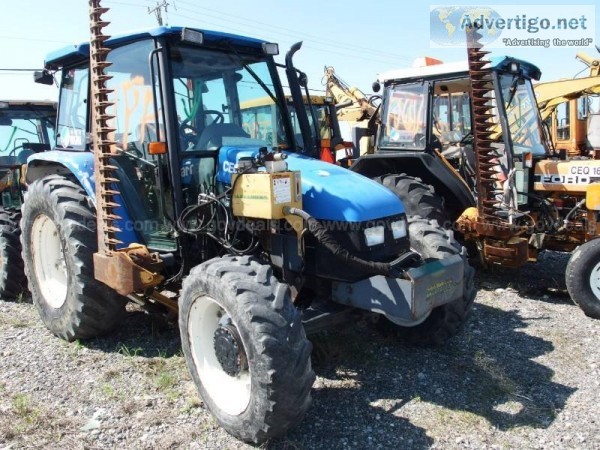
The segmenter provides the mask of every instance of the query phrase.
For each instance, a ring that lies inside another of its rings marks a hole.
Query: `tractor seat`
[[[250,138],[249,134],[245,132],[241,126],[231,123],[222,123],[220,124],[212,124],[206,127],[202,132],[195,146],[195,150],[206,150],[220,148],[223,144],[223,137],[235,137]]]

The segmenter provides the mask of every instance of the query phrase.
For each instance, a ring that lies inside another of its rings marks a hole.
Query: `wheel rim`
[[[600,299],[600,262],[595,265],[590,274],[590,286],[592,291],[597,299]]]
[[[34,270],[40,291],[46,302],[53,308],[58,309],[65,303],[67,294],[68,277],[63,247],[57,227],[49,217],[43,214],[41,214],[35,218],[32,226],[31,235],[31,246]]]
[[[233,416],[238,415],[245,411],[250,402],[251,394],[251,379],[250,370],[243,370],[236,376],[230,376],[223,369],[217,358],[214,343],[214,335],[219,327],[229,325],[237,326],[231,319],[228,313],[219,303],[209,296],[200,296],[193,302],[188,319],[188,335],[193,361],[201,382],[206,392],[217,406],[226,413]]]

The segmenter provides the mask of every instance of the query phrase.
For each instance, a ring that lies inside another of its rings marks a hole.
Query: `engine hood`
[[[289,170],[301,172],[303,200],[303,209],[317,219],[352,222],[361,222],[401,214],[405,212],[403,204],[395,194],[382,185],[363,176],[332,164],[311,158],[292,153],[287,158]]]
[[[539,191],[583,192],[588,190],[590,184],[600,182],[600,160],[585,160],[580,160],[561,161],[557,160],[544,160],[537,163],[535,167],[534,180],[534,190]]]
[[[382,185],[363,176],[335,165],[312,158],[293,153],[287,153],[287,162],[289,170],[301,172],[303,200],[303,209],[317,219],[322,220],[353,222],[361,222],[383,218],[405,213],[403,205],[399,198],[392,192]],[[255,156],[258,152],[258,148],[240,147],[222,147],[219,152],[219,158],[217,176],[218,181],[225,184],[231,184],[231,176],[235,171],[235,166],[240,159]]]

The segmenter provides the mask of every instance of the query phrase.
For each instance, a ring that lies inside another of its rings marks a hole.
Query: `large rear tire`
[[[203,400],[208,408],[227,431],[241,440],[258,444],[283,433],[301,421],[310,405],[310,391],[316,375],[311,368],[310,356],[312,347],[306,337],[298,310],[293,306],[288,288],[274,277],[271,268],[252,257],[239,257],[226,256],[210,260],[194,268],[184,282],[181,296],[179,321],[183,351],[189,370]]]
[[[433,187],[422,182],[421,178],[412,177],[405,174],[389,174],[374,178],[374,180],[384,185],[394,192],[403,201],[407,216],[419,216],[423,218],[437,220],[439,224],[448,229],[451,225],[448,216],[444,210],[444,199],[436,193]]]
[[[566,274],[566,285],[569,293],[572,299],[583,311],[588,316],[596,319],[600,319],[600,239],[595,239],[580,246],[573,252],[567,265]]]
[[[415,344],[432,345],[443,345],[453,336],[457,334],[467,320],[469,314],[472,308],[476,294],[474,282],[474,270],[467,262],[466,249],[456,241],[451,230],[447,230],[439,226],[436,220],[429,220],[416,216],[409,216],[409,236],[412,249],[421,255],[426,262],[443,259],[453,255],[462,255],[465,266],[463,282],[463,297],[435,308],[423,322],[413,327],[405,327],[395,326],[395,332],[405,339]],[[392,324],[388,320],[385,329],[391,330]]]
[[[97,248],[96,223],[95,212],[85,192],[78,184],[63,176],[52,175],[35,181],[29,186],[22,209],[21,236],[24,266],[33,300],[46,327],[56,335],[68,341],[95,337],[108,331],[116,325],[124,313],[125,300],[114,291],[94,278],[93,255]]]
[[[13,211],[9,211],[0,209],[0,298],[4,300],[10,300],[18,298],[26,288],[26,281],[21,253],[20,232],[19,222],[20,220],[20,213]]]

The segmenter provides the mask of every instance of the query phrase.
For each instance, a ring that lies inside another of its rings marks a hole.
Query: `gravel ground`
[[[478,275],[479,294],[471,318],[463,332],[442,349],[413,348],[380,334],[367,322],[343,326],[315,338],[313,365],[318,376],[313,391],[313,404],[306,419],[286,436],[261,446],[268,449],[441,448],[522,448],[600,448],[600,322],[585,317],[565,293],[563,278],[567,256],[548,252],[540,263],[519,271],[486,272]],[[122,326],[113,335],[92,341],[67,344],[45,331],[32,304],[0,302],[0,449],[35,448],[198,448],[229,449],[248,448],[222,430],[203,406],[188,375],[181,352],[177,330],[159,325],[142,312],[131,310]]]

